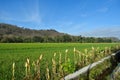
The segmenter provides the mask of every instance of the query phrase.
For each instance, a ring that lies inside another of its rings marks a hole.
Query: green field
[[[104,50],[106,46],[107,47],[112,47],[120,44],[116,43],[0,43],[0,80],[11,80],[12,78],[12,65],[14,61],[15,63],[15,79],[18,80],[23,80],[23,79],[25,76],[25,62],[28,57],[30,60],[31,69],[31,73],[34,72],[34,69],[32,65],[32,62],[37,60],[42,53],[43,56],[42,61],[40,63],[40,68],[42,79],[45,79],[46,66],[48,66],[51,72],[52,65],[52,61],[51,61],[53,57],[54,53],[56,53],[56,57],[55,58],[56,62],[58,62],[59,56],[60,53],[62,57],[62,62],[64,62],[65,52],[66,48],[68,51],[68,55],[70,59],[70,60],[73,64],[74,60],[73,58],[74,54],[72,53],[74,53],[73,49],[75,48],[80,51],[84,53],[85,51],[83,50],[87,49],[88,51],[91,50],[92,47],[97,48],[99,47],[99,50]]]

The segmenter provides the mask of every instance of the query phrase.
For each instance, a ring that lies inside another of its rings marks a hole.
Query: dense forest
[[[61,33],[57,31],[52,29],[48,30],[38,30],[30,29],[22,27],[17,27],[19,26],[9,24],[1,23],[0,24],[0,42],[3,43],[23,43],[23,42],[25,43],[38,42],[42,43],[47,42],[72,42],[87,43],[99,43],[114,42],[119,42],[120,40],[118,38],[112,37],[104,37],[102,38],[98,37],[100,38],[90,37],[86,37],[79,35],[80,36],[75,36],[64,33]]]

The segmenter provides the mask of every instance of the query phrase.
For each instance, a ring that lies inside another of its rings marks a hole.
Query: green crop
[[[22,80],[26,79],[28,80],[35,79],[36,76],[36,80],[39,78],[43,80],[52,80],[61,78],[68,74],[73,72],[95,61],[97,61],[102,58],[110,54],[105,53],[105,51],[104,51],[104,53],[99,52],[104,50],[106,46],[107,50],[106,52],[110,51],[108,49],[116,46],[119,43],[0,43],[0,80],[12,80],[10,79],[17,80]],[[39,62],[39,56],[42,55],[42,58]],[[25,59],[29,59],[29,65],[28,63]],[[14,64],[14,71],[13,69],[13,62]],[[12,71],[13,72],[14,72],[14,77],[13,75]],[[61,59],[60,57],[61,54]],[[30,67],[30,71],[29,69]],[[60,71],[60,75],[59,73]],[[108,47],[110,48],[107,48]]]

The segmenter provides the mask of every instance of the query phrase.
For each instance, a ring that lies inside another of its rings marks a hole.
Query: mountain
[[[3,43],[3,42],[5,43],[9,43],[20,42],[18,43],[25,42],[72,42],[87,43],[98,43],[103,42],[101,43],[105,42],[103,43],[110,42],[108,43],[113,42],[120,42],[120,40],[119,39],[114,37],[106,38],[102,38],[98,37],[100,38],[90,37],[84,37],[80,35],[81,36],[75,36],[64,33],[61,33],[57,31],[52,29],[46,30],[38,30],[30,29],[22,27],[17,27],[19,26],[9,24],[1,23],[0,24],[0,42]]]
[[[57,31],[52,29],[48,30],[36,30],[25,28],[22,27],[22,28],[15,25],[8,24],[2,23],[0,23],[0,35],[11,35],[16,36],[29,37],[38,36],[43,37],[47,36],[52,37],[61,36],[65,34],[63,33],[61,33]]]

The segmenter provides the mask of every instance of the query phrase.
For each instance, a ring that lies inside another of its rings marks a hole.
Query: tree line
[[[86,43],[103,43],[110,42],[108,43],[113,42],[119,42],[120,40],[117,38],[111,37],[113,38],[102,38],[90,37],[86,37],[79,35],[81,36],[73,36],[68,34],[57,32],[57,31],[52,29],[48,30],[35,30],[22,27],[17,27],[19,26],[9,24],[1,23],[0,24],[0,42],[3,43],[29,43],[36,42],[45,43],[49,42],[49,43],[51,42],[52,43],[56,42],[55,43],[67,42],[71,42]]]
[[[40,36],[26,37],[18,36],[10,35],[0,36],[0,42],[3,43],[30,43],[34,42],[47,43],[47,42],[50,43],[55,43],[53,42],[57,43],[66,42],[64,43],[68,42],[72,42],[85,43],[104,43],[108,42],[109,43],[113,42],[117,42],[119,41],[115,41],[110,38],[100,38],[90,37],[76,36],[72,36],[65,34],[66,35],[52,37],[46,36],[42,37]]]

